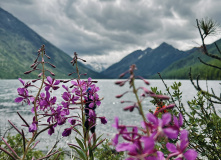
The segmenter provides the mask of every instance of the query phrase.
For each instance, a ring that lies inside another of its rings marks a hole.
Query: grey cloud
[[[126,0],[56,0],[52,1],[34,0],[30,1],[26,0],[17,1],[17,0],[6,1],[0,0],[0,5],[5,9],[12,13],[17,17],[27,24],[45,38],[66,52],[72,55],[75,50],[80,54],[85,55],[96,55],[103,56],[108,55],[107,60],[108,62],[110,57],[117,57],[110,54],[118,54],[118,58],[128,52],[139,49],[144,49],[148,47],[155,47],[164,41],[170,43],[175,47],[185,49],[185,46],[189,46],[192,42],[198,38],[198,33],[195,27],[195,19],[208,16],[213,18],[220,22],[221,16],[220,12],[221,1],[217,0],[210,1],[208,0]]]

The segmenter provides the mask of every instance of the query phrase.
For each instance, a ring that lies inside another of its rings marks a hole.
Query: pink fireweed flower
[[[135,140],[131,143],[122,143],[117,145],[116,148],[116,149],[118,152],[123,151],[128,151],[128,155],[130,155],[130,157],[128,158],[133,159],[149,159],[152,157],[148,157],[152,155],[156,152],[156,149],[154,149],[155,143],[153,137],[143,137],[136,140]]]
[[[120,135],[126,132],[127,132],[126,126],[122,125],[119,125],[119,121],[118,117],[115,118],[115,122],[113,125],[112,123],[112,127],[116,128],[118,131],[118,135],[117,133],[113,139],[112,138],[113,145],[117,145],[118,144],[118,140],[119,136]]]
[[[29,97],[28,90],[25,88],[18,88],[17,91],[20,97],[17,97],[15,100],[16,103],[21,103],[19,102],[23,101],[29,105],[31,104],[29,103],[34,101],[34,97],[30,96]]]
[[[37,130],[37,126],[38,122],[35,121],[35,115],[33,118],[33,121],[31,125],[29,125],[29,132],[35,132]]]
[[[62,95],[62,98],[67,102],[62,102],[63,106],[66,108],[68,108],[71,102],[73,103],[71,104],[75,104],[75,102],[80,98],[78,96],[72,95],[68,92],[64,92]]]
[[[27,88],[32,85],[31,84],[30,82],[26,82],[25,84],[25,80],[24,82],[20,77],[19,80],[22,84],[24,87],[25,88]]]
[[[60,87],[56,85],[59,85],[60,81],[61,80],[55,80],[54,78],[52,79],[49,75],[47,78],[48,83],[44,82],[46,86],[45,89],[47,91],[51,88],[54,90],[56,90]]]
[[[98,106],[100,106],[101,103],[99,99],[99,95],[96,93],[92,94],[94,95],[89,95],[89,99],[93,100],[92,101],[91,103],[90,101],[89,107],[92,108],[93,108],[95,104]]]
[[[147,118],[149,122],[145,123],[147,127],[149,127],[150,132],[155,135],[154,138],[155,139],[157,139],[158,136],[167,136],[168,138],[175,139],[177,138],[179,131],[177,128],[170,125],[171,119],[171,115],[170,113],[166,113],[162,115],[162,119],[158,119],[156,116],[151,113],[148,113],[147,116]]]
[[[46,110],[55,104],[57,100],[57,97],[53,96],[55,97],[50,97],[50,94],[47,90],[46,93],[46,97],[44,93],[42,93],[40,94],[39,105],[40,105],[40,109],[44,111],[45,110]]]
[[[52,124],[53,122],[57,122],[58,125],[63,125],[65,123],[67,118],[65,116],[69,114],[65,108],[64,110],[62,106],[58,106],[56,109],[56,110],[53,108],[51,108],[51,112],[52,114],[51,118],[48,118],[48,119],[49,124],[51,120]]]
[[[187,159],[188,160],[195,160],[197,157],[197,152],[195,150],[191,149],[186,150],[189,144],[188,137],[188,131],[186,130],[182,130],[180,136],[180,140],[177,144],[175,147],[175,145],[171,143],[167,143],[166,145],[167,149],[171,152],[168,156],[168,159],[172,157],[176,157],[177,160],[183,160],[183,158]]]

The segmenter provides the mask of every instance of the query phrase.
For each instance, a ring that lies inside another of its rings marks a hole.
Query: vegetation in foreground
[[[126,157],[127,160],[132,160],[143,159],[147,160],[182,159],[192,160],[199,159],[221,159],[220,151],[221,147],[220,138],[220,118],[214,106],[221,103],[221,98],[213,93],[213,89],[211,92],[202,90],[198,83],[198,76],[196,83],[193,81],[191,69],[189,75],[191,81],[196,90],[199,91],[197,97],[188,102],[191,112],[187,112],[181,102],[182,93],[179,89],[182,83],[175,83],[169,88],[162,79],[168,92],[164,94],[155,87],[149,89],[145,87],[136,87],[135,81],[136,77],[142,79],[145,85],[149,85],[149,82],[141,77],[134,74],[137,66],[133,65],[128,70],[119,76],[124,78],[129,72],[129,78],[116,82],[117,85],[122,86],[128,82],[130,86],[130,90],[124,93],[117,95],[116,98],[120,98],[125,95],[131,93],[136,97],[136,102],[126,101],[121,102],[130,104],[123,110],[132,112],[137,109],[142,119],[141,126],[125,125],[119,123],[119,118],[115,118],[114,128],[118,130],[111,143],[115,149],[111,149],[107,143],[102,143],[106,140],[100,138],[103,136],[96,137],[95,133],[89,134],[89,130],[96,125],[95,120],[97,117],[105,125],[107,121],[105,117],[96,114],[93,108],[100,105],[101,101],[98,94],[99,88],[94,84],[97,82],[89,78],[85,81],[81,79],[81,75],[78,69],[78,60],[86,61],[78,57],[76,53],[71,63],[76,66],[76,71],[69,74],[77,76],[67,81],[58,80],[45,75],[49,72],[53,77],[54,73],[45,69],[45,63],[55,67],[54,65],[45,61],[45,57],[48,58],[43,45],[38,52],[38,57],[31,66],[31,70],[24,73],[27,74],[37,71],[41,71],[38,75],[39,79],[26,82],[21,79],[19,79],[23,87],[17,89],[19,97],[14,100],[18,103],[23,102],[32,106],[33,120],[29,123],[18,112],[18,115],[24,123],[24,127],[28,128],[28,133],[26,134],[23,129],[18,128],[9,122],[19,135],[2,138],[0,150],[1,150],[1,156],[8,156],[12,159],[17,159],[21,160],[28,159],[45,159],[49,158],[56,159],[62,159],[63,151],[58,149],[54,146],[46,155],[40,151],[34,150],[38,136],[45,131],[50,135],[54,134],[57,126],[62,125],[67,126],[61,134],[65,137],[73,135],[76,143],[67,145],[77,153],[70,159],[82,159],[89,160],[101,157],[105,154],[105,157],[120,159]],[[216,23],[209,19],[203,19],[200,21],[197,20],[197,24],[202,41],[202,51],[208,56],[219,61],[221,57],[209,53],[204,42],[205,38],[215,32],[216,28]],[[146,113],[142,101],[146,98],[150,98],[152,104],[158,107],[156,111]],[[63,100],[60,105],[56,103],[57,97],[51,94],[61,88],[57,85],[61,83],[64,91],[62,95]],[[220,67],[200,61],[208,67],[212,67],[220,70]],[[30,88],[38,89],[37,95],[32,95]],[[35,85],[35,81],[41,81],[40,86]],[[85,106],[90,106],[86,115]],[[90,124],[88,129],[85,124],[87,120]],[[70,114],[70,111],[76,111],[76,114]],[[18,148],[13,146],[22,146]],[[220,51],[217,45],[217,50]],[[172,94],[170,88],[173,90]]]

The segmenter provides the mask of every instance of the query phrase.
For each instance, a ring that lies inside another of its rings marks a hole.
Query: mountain
[[[176,61],[183,58],[188,56],[187,52],[181,51],[168,44],[164,42],[161,45],[154,49],[148,48],[144,51],[140,50],[135,51],[130,54],[117,63],[114,64],[102,72],[103,74],[111,76],[112,78],[116,78],[122,73],[129,69],[129,66],[133,64],[137,65],[138,71],[137,69],[136,74],[142,76],[146,78],[150,78],[153,75],[164,70],[166,68],[171,64]]]
[[[103,62],[90,62],[92,63],[87,63],[85,66],[90,69],[94,71],[99,73],[100,72],[101,72],[106,69],[108,64]]]
[[[128,70],[130,65],[135,63],[139,58],[140,56],[141,58],[144,54],[148,53],[149,50],[148,50],[145,52],[141,50],[136,50],[125,57],[120,61],[112,65],[105,70],[101,72],[101,73],[105,75],[109,75],[112,78],[118,78],[119,75],[127,70]],[[151,48],[150,50],[152,50]]]
[[[217,66],[221,68],[221,66],[220,61],[214,59],[207,56],[202,52],[200,48],[194,48],[185,52],[189,55],[188,56],[174,62],[161,72],[162,77],[168,79],[189,79],[189,75],[190,67],[191,67],[193,77],[196,78],[200,73],[200,78],[203,79],[221,79],[221,73],[219,69],[216,69],[212,67],[202,64],[198,58],[198,57],[208,64],[211,64]],[[207,45],[208,52],[212,54],[220,55],[214,43]],[[220,49],[221,47],[221,39],[215,42]],[[150,78],[157,78],[160,76],[156,75],[154,75]]]
[[[55,69],[49,66],[45,68],[50,70],[56,74],[55,78],[69,78],[68,74],[76,70],[69,62],[73,59],[61,50],[40,36],[26,25],[22,22],[6,11],[1,8],[0,9],[0,65],[1,70],[0,73],[0,79],[12,79],[20,77],[23,78],[38,78],[35,76],[40,73],[34,72],[28,75],[22,74],[26,71],[30,70],[30,66],[36,58],[38,49],[39,49],[43,43],[45,45],[46,53],[51,59],[45,61],[48,61],[56,66]],[[81,73],[88,73],[84,78],[90,77],[95,78],[104,78],[105,76],[91,70],[85,67],[82,63],[78,63],[79,69]]]

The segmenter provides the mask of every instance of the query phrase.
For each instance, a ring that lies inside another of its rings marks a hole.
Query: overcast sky
[[[76,51],[80,57],[84,57],[87,61],[92,62],[97,61],[111,64],[120,60],[121,58],[135,50],[141,49],[143,50],[148,47],[155,48],[163,42],[168,43],[181,50],[187,50],[200,45],[200,39],[196,25],[196,18],[201,19],[209,16],[221,24],[221,0],[0,0],[0,7],[11,13],[26,24],[40,35],[62,50],[71,55]],[[221,37],[219,34],[218,36],[210,38],[207,42],[210,43]]]

